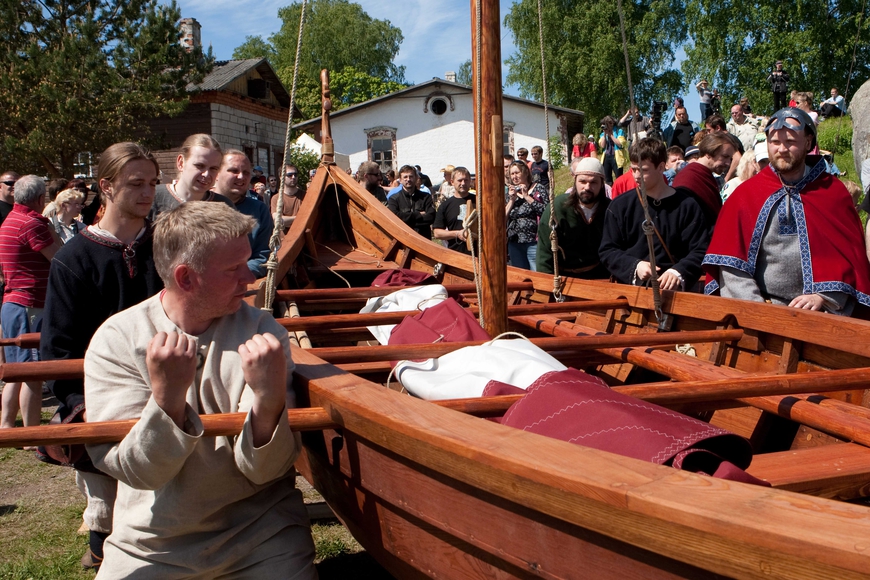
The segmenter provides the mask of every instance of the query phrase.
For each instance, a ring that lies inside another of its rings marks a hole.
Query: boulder
[[[870,157],[870,81],[866,81],[854,94],[849,105],[849,112],[852,118],[853,126],[852,148],[854,157],[856,175],[861,175],[861,163]]]

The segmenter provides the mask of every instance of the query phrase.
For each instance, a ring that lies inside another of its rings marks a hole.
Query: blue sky
[[[406,66],[406,80],[417,84],[435,77],[444,78],[445,71],[458,71],[459,65],[471,57],[470,1],[463,0],[356,0],[371,17],[388,21],[401,29],[404,39],[395,63]],[[247,35],[259,35],[267,38],[280,28],[281,23],[277,16],[279,8],[291,4],[293,0],[176,0],[183,17],[195,17],[202,26],[202,40],[205,47],[212,46],[216,58],[220,60],[230,59],[235,48],[244,42]],[[696,120],[700,117],[698,95],[693,91],[685,96],[690,119]],[[502,61],[515,51],[512,34],[502,27]],[[500,0],[501,21],[512,6],[512,0]],[[505,86],[506,94],[518,95],[517,87]],[[620,116],[624,111],[614,111]],[[678,56],[685,57],[681,50]],[[507,71],[503,68],[503,79]]]

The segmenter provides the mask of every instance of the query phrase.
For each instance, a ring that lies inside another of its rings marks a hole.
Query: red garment
[[[830,291],[843,291],[855,296],[861,304],[870,305],[870,265],[866,256],[862,225],[850,195],[840,180],[825,172],[823,161],[819,162],[810,175],[818,173],[799,193],[800,204],[795,203],[797,218],[797,205],[802,206],[804,220],[797,219],[798,235],[808,238],[813,287],[807,293]],[[757,251],[764,228],[761,212],[770,197],[781,197],[782,184],[770,165],[739,186],[729,198],[721,213],[703,264],[707,274],[708,294],[718,289],[719,266],[725,265],[753,274],[758,255],[750,255],[750,250]],[[752,245],[754,235],[757,243]]]
[[[621,176],[616,179],[613,184],[611,190],[611,199],[614,199],[623,193],[637,188],[637,184],[631,171],[627,171]],[[667,179],[662,175],[663,180],[667,186]]]
[[[692,194],[703,210],[708,226],[712,228],[716,225],[718,216],[723,204],[719,191],[719,185],[710,169],[698,162],[693,162],[688,164],[674,177],[673,188],[683,188]]]
[[[26,206],[15,203],[11,212],[0,227],[0,265],[5,276],[5,292],[2,303],[11,302],[27,307],[42,308],[45,301],[50,263],[40,252],[54,243],[49,228],[49,219]]]
[[[574,145],[572,151],[572,158],[596,157],[596,152],[595,145],[591,142],[587,142],[587,144],[581,152],[579,145]]]

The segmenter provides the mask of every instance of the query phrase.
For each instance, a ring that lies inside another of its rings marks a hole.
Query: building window
[[[91,152],[81,152],[77,154],[74,164],[73,173],[76,178],[92,178],[94,174],[93,159]]]
[[[434,99],[430,104],[431,110],[434,114],[439,116],[444,114],[447,110],[448,106],[444,99]]]
[[[396,169],[395,163],[396,157],[396,128],[388,127],[373,127],[375,128],[365,129],[367,135],[368,151],[368,160],[376,162],[384,173]]]
[[[512,122],[505,122],[503,126],[503,155],[513,155],[514,149],[514,128],[515,124]]]

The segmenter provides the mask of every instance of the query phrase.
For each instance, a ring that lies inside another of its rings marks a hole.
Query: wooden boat
[[[396,267],[428,272],[470,304],[477,303],[473,260],[416,235],[348,176],[329,163],[328,121],[325,125],[325,158],[280,249],[277,278],[284,282],[277,299],[292,304],[282,322],[301,345],[293,348],[295,389],[306,408],[291,412],[292,423],[303,433],[304,451],[297,466],[366,549],[397,578],[855,578],[870,576],[870,510],[862,501],[870,491],[870,420],[868,381],[870,377],[870,322],[769,305],[684,293],[663,293],[664,324],[657,321],[651,290],[595,281],[565,280],[562,292],[569,302],[554,303],[552,276],[510,268],[490,273],[503,276],[501,295],[481,279],[483,302],[501,302],[506,322],[571,365],[603,379],[615,389],[704,419],[749,438],[756,454],[749,472],[773,485],[766,488],[712,478],[551,439],[484,420],[502,413],[517,397],[429,403],[385,387],[391,360],[443,354],[456,345],[367,346],[367,325],[395,321],[395,314],[355,314],[365,298],[390,291],[366,287],[377,274]],[[68,364],[36,363],[42,366],[3,366],[5,380],[81,372]],[[228,433],[238,428],[238,418],[226,417],[210,433]],[[264,300],[264,287],[259,285],[256,303]],[[674,347],[690,343],[692,355]]]

